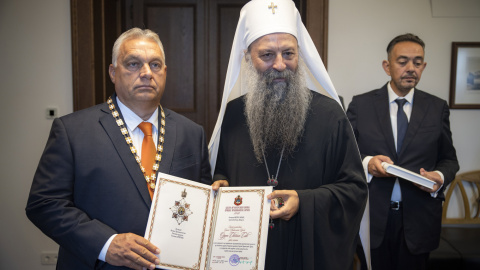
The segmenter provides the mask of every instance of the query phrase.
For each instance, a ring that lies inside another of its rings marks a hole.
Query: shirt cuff
[[[443,184],[436,190],[438,191],[430,193],[431,195],[431,197],[435,198],[437,197],[440,190],[442,189],[443,185]],[[437,170],[438,171],[434,171],[437,172],[439,174],[444,184],[444,177],[443,173]]]
[[[118,235],[116,233],[109,238],[103,247],[98,257],[99,260],[106,262],[105,258],[109,247],[114,237]]]
[[[369,161],[374,157],[372,156],[366,156],[362,162],[362,163],[364,170],[367,181],[367,183],[370,183],[373,177],[374,176],[369,173],[368,172],[368,165]]]
[[[222,174],[214,174],[212,183],[218,180],[226,180],[228,181],[226,176]]]

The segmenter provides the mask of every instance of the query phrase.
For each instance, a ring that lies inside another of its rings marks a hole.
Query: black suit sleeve
[[[354,135],[357,141],[358,141],[358,137],[357,120],[357,100],[355,96],[352,99],[351,103],[350,103],[346,113],[352,127]],[[361,160],[362,160],[367,156],[361,153],[360,152]]]
[[[442,131],[441,136],[439,142],[439,153],[437,162],[435,170],[441,171],[444,175],[445,180],[444,187],[451,183],[455,177],[456,172],[459,170],[459,166],[456,154],[456,151],[453,145],[452,134],[450,128],[449,116],[450,114],[448,106],[446,102],[443,103],[442,118]]]
[[[202,153],[201,176],[201,183],[203,183],[209,185],[212,183],[211,167],[210,166],[208,150],[208,145],[206,141],[206,137],[203,128],[202,129],[202,137],[201,135],[202,141],[202,147],[201,145]]]

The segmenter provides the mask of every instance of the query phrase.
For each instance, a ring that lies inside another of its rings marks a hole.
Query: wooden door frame
[[[306,6],[304,12],[306,18],[305,21],[305,25],[315,45],[326,68],[327,68],[328,42],[328,28],[329,0],[306,0]]]
[[[104,102],[113,91],[113,85],[108,82],[107,70],[111,60],[111,44],[122,31],[121,18],[123,11],[122,0],[70,0],[71,8],[71,23],[73,90],[73,104],[74,112]],[[304,21],[312,39],[326,67],[327,66],[328,32],[328,6],[329,0],[303,0],[300,9],[305,17]],[[107,10],[115,12],[104,12]]]
[[[105,102],[109,95],[114,92],[114,88],[113,84],[109,82],[108,67],[111,61],[112,44],[122,32],[122,21],[121,17],[123,13],[122,0],[70,0],[71,10],[71,29],[72,51],[73,103],[74,111],[90,107],[97,104]]]

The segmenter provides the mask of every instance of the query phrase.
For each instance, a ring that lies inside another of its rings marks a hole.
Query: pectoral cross
[[[275,14],[275,8],[277,8],[277,5],[274,5],[274,3],[272,1],[270,6],[267,7],[270,9],[272,9],[272,14]]]

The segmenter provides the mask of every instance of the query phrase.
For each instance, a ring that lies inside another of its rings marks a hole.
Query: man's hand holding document
[[[211,186],[165,174],[159,173],[158,182],[153,199],[145,234],[145,238],[160,248],[160,264],[156,266],[165,269],[226,269],[233,266],[237,269],[263,269],[264,265],[267,239],[270,208],[270,201],[266,196],[272,192],[272,187],[222,187],[215,193]]]
[[[430,189],[433,189],[435,182],[419,174],[415,173],[411,171],[395,165],[387,163],[388,162],[382,162],[382,165],[386,172],[388,173],[404,179],[420,185],[426,187]]]

